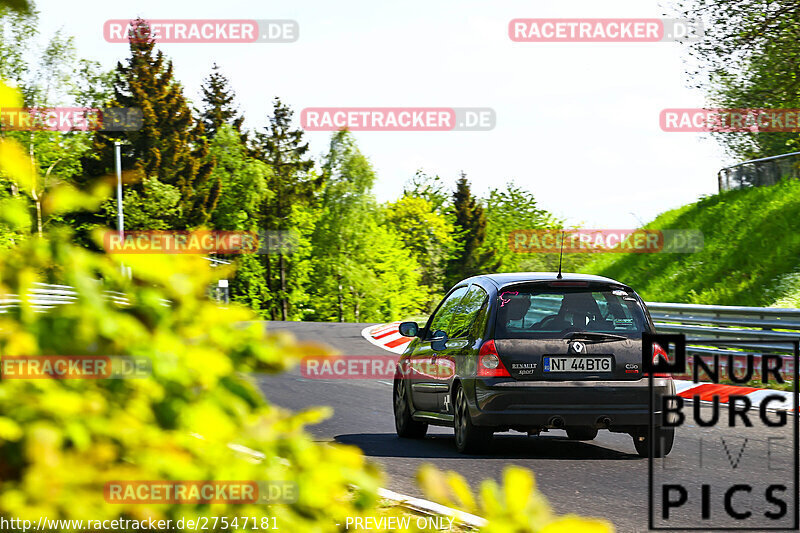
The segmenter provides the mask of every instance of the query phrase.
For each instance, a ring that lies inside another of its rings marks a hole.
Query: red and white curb
[[[695,383],[689,380],[675,380],[677,396],[690,400],[697,396],[701,402],[712,402],[714,396],[719,396],[720,404],[727,404],[731,395],[746,396],[756,406],[766,395],[777,395],[784,398],[783,404],[775,408],[793,411],[793,396],[792,392],[732,385],[708,383]],[[400,322],[393,322],[366,327],[362,331],[362,336],[369,342],[395,354],[402,354],[412,338],[401,336],[398,330]]]
[[[396,354],[402,354],[408,344],[412,339],[401,335],[398,330],[400,322],[393,322],[385,324],[381,324],[364,328],[361,333],[364,338],[369,342],[381,348]]]
[[[776,395],[784,398],[781,404],[772,403],[772,410],[776,409],[793,411],[793,393],[786,391],[722,384],[695,382],[688,380],[674,380],[677,395],[686,399],[693,400],[696,395],[701,402],[713,402],[714,396],[719,396],[719,404],[727,404],[731,395],[747,397],[756,406],[768,395]]]

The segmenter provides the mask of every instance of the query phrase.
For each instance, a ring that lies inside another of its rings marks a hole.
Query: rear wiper
[[[579,332],[570,332],[563,337],[566,339],[572,339],[579,338],[589,340],[603,340],[607,341],[618,340],[626,340],[629,338],[624,336],[610,333],[578,331]]]

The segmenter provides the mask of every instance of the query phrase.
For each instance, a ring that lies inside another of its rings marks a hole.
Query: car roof
[[[605,283],[624,286],[626,285],[613,279],[601,276],[587,274],[571,273],[562,273],[562,278],[559,280],[556,272],[519,272],[517,273],[489,274],[474,276],[470,281],[487,280],[494,284],[498,288],[514,283],[544,281],[581,281]]]

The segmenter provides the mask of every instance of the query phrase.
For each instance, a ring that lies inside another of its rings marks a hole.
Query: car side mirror
[[[399,333],[406,337],[417,337],[419,332],[419,325],[415,322],[402,322],[399,326]]]
[[[445,349],[448,338],[447,334],[443,330],[438,330],[433,333],[431,340],[431,348],[435,351],[440,351]]]

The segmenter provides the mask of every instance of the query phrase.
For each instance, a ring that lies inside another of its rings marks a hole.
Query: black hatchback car
[[[661,412],[655,412],[656,425],[652,444],[649,430],[650,412],[649,384],[643,366],[642,333],[656,331],[643,301],[630,287],[609,278],[578,274],[518,273],[475,276],[454,285],[422,329],[414,322],[400,323],[400,334],[414,338],[399,361],[392,390],[397,435],[404,438],[423,438],[430,424],[454,427],[456,447],[463,453],[484,451],[495,432],[514,430],[534,435],[550,429],[564,429],[570,439],[593,440],[600,429],[631,434],[639,455],[666,456],[672,449],[675,428],[662,426]],[[654,376],[654,406],[661,406],[661,395],[675,395],[675,386],[670,376]],[[653,361],[668,355],[659,345],[653,344]]]

